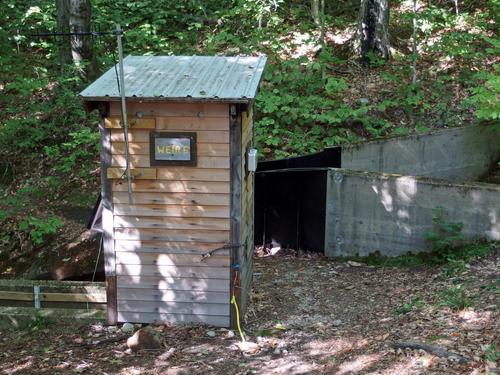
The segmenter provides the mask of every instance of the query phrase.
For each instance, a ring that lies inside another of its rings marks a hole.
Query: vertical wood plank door
[[[229,243],[230,239],[230,190],[229,125],[229,108],[228,104],[158,103],[134,103],[127,104],[130,121],[129,138],[130,163],[134,178],[132,182],[132,204],[128,203],[127,180],[121,178],[125,167],[125,147],[123,133],[119,126],[119,104],[111,103],[108,117],[105,122],[110,131],[111,149],[111,166],[108,175],[111,179],[111,190],[113,210],[113,231],[117,289],[117,317],[120,322],[150,323],[154,322],[189,323],[200,323],[226,327],[230,325],[230,253],[228,249],[218,251],[208,258],[204,255]],[[149,135],[150,131],[173,132],[195,132],[197,136],[197,166],[150,166]],[[134,118],[136,112],[141,112],[145,121]]]

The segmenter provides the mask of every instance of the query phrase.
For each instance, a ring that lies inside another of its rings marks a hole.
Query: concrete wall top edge
[[[424,137],[431,135],[438,135],[447,133],[451,135],[452,132],[460,132],[465,128],[472,129],[474,128],[495,131],[491,125],[477,124],[471,124],[467,125],[458,127],[445,128],[432,130],[428,132],[415,134],[411,134],[398,136],[391,136],[358,143],[349,143],[340,145],[344,150],[357,149],[364,146],[383,143],[389,141],[412,140],[418,139]]]
[[[417,176],[377,172],[372,172],[340,168],[327,168],[330,173],[339,173],[344,175],[364,177],[365,178],[377,178],[381,179],[398,178],[410,178],[422,183],[430,185],[441,186],[459,187],[466,188],[480,188],[500,192],[500,185],[481,182],[451,182],[448,180],[433,178],[422,176]]]

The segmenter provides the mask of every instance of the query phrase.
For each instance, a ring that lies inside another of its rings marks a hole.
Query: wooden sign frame
[[[163,166],[167,165],[170,166],[174,165],[181,166],[197,166],[197,138],[195,132],[162,132],[150,131],[150,166]],[[158,138],[175,138],[188,139],[190,142],[190,160],[157,160],[155,157],[156,154],[155,149],[155,140]]]

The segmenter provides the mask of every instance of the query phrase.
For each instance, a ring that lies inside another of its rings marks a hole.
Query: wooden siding
[[[222,326],[229,326],[229,302],[230,250],[221,250],[209,257],[202,257],[205,253],[229,243],[230,225],[229,105],[223,104],[148,103],[129,103],[128,108],[130,122],[129,137],[130,167],[134,178],[132,182],[133,203],[129,204],[126,179],[122,179],[126,163],[124,137],[119,125],[119,104],[111,103],[108,117],[105,121],[106,128],[110,129],[111,155],[107,178],[112,179],[110,184],[113,220],[114,255],[117,289],[117,321],[150,322],[165,320],[174,323],[204,323]],[[197,167],[176,166],[154,167],[150,166],[149,133],[154,130],[197,132]],[[134,113],[143,112],[143,119],[137,120]]]
[[[247,303],[250,298],[252,277],[253,273],[253,258],[254,244],[253,240],[254,210],[254,174],[247,171],[247,159],[248,151],[253,145],[253,112],[250,105],[247,111],[242,113],[242,183],[241,187],[242,205],[242,244],[244,244],[241,250],[240,260],[241,264],[240,286],[241,290],[241,299],[240,303],[242,311],[246,311]]]

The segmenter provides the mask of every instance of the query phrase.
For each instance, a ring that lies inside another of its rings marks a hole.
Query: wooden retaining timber
[[[38,280],[15,280],[0,280],[0,306],[17,307],[28,307],[51,308],[78,309],[87,309],[98,310],[106,309],[106,304],[107,300],[105,283],[101,282],[52,281]]]

